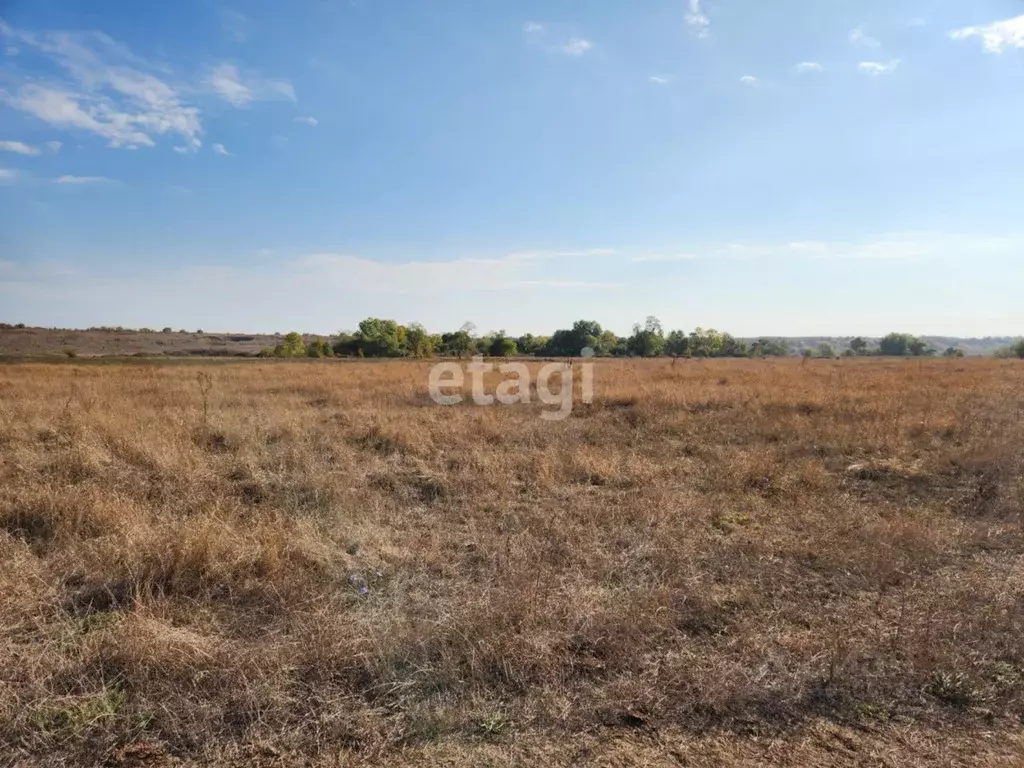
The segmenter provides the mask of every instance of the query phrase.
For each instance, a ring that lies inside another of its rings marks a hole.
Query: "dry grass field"
[[[1016,361],[597,361],[594,400],[560,423],[541,420],[541,405],[440,407],[426,397],[427,362],[254,362],[207,365],[22,364],[0,367],[0,762],[13,764],[634,765],[840,766],[1019,765],[1024,758],[1024,453],[1024,365]]]

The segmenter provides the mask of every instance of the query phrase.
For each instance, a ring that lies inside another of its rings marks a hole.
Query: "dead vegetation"
[[[183,761],[285,764],[932,765],[1018,762],[1024,702],[1024,454],[1024,367],[1014,361],[599,362],[595,370],[596,400],[557,424],[539,419],[541,405],[439,407],[426,397],[428,363],[153,366],[14,365],[0,369],[0,751],[12,762],[158,764]]]

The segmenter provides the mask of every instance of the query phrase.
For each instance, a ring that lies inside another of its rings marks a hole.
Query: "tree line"
[[[276,348],[263,350],[260,355],[268,357],[317,357],[410,358],[490,356],[495,357],[531,356],[560,358],[590,355],[601,357],[652,357],[717,358],[783,357],[795,354],[787,339],[762,337],[755,340],[742,339],[714,329],[697,328],[689,333],[681,330],[665,331],[660,321],[652,316],[634,326],[629,336],[618,336],[595,321],[579,320],[570,328],[556,330],[551,336],[509,336],[504,330],[478,335],[474,325],[468,322],[458,330],[439,334],[431,334],[419,323],[403,325],[389,319],[369,318],[362,321],[355,332],[341,332],[333,339],[319,338],[308,342],[298,332],[288,333]],[[940,353],[918,337],[904,333],[890,333],[875,345],[862,337],[853,338],[840,354],[830,342],[824,342],[815,350],[802,350],[804,357],[907,356],[934,356]],[[962,351],[952,346],[941,353],[947,357],[963,357]],[[1019,353],[1024,358],[1024,344],[1022,340]]]

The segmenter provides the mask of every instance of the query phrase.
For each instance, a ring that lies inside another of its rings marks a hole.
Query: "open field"
[[[302,361],[190,366],[8,365],[0,368],[0,763],[161,765],[193,761],[260,765],[768,765],[831,766],[1018,765],[1024,755],[1024,364],[1017,361],[597,361],[594,400],[559,423],[539,419],[543,405],[438,407],[425,395],[429,363]]]

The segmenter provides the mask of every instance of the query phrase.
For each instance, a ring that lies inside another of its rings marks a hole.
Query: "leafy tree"
[[[1024,359],[1024,338],[1011,347],[1012,350],[1019,358]]]
[[[275,357],[301,357],[306,355],[306,347],[302,337],[298,332],[290,332],[284,338],[283,342],[277,345],[274,350]]]
[[[689,335],[690,343],[690,350],[694,357],[714,357],[719,355],[723,346],[723,339],[722,334],[713,329],[704,330],[703,328],[698,327]]]
[[[315,358],[323,358],[333,355],[333,350],[331,344],[325,339],[319,338],[305,347],[307,356]]]
[[[943,356],[947,358],[960,358],[964,357],[963,351],[958,348],[954,347],[949,347],[943,352]]]
[[[410,323],[405,332],[405,353],[409,356],[415,358],[428,358],[433,356],[434,352],[434,339],[420,323]]]
[[[462,357],[471,353],[474,348],[474,341],[470,334],[464,330],[460,330],[455,332],[443,333],[441,339],[441,351],[445,356]]]
[[[627,341],[627,349],[629,354],[642,357],[655,357],[660,356],[664,353],[665,345],[665,339],[660,321],[655,316],[649,316],[643,326],[639,324],[634,325],[633,333]]]
[[[863,355],[867,353],[868,347],[867,341],[861,337],[856,337],[850,341],[849,345],[850,351],[851,349],[855,355]]]
[[[774,339],[761,337],[752,345],[751,350],[752,355],[784,357],[789,355],[791,351],[790,343],[783,339]]]
[[[819,344],[818,353],[821,358],[832,358],[836,355],[834,346],[828,342],[823,342]]]
[[[589,347],[596,350],[603,333],[601,326],[595,321],[579,320],[574,323],[572,329],[557,329],[543,349],[543,354],[555,357],[576,357],[580,356],[584,348]]]
[[[688,336],[684,331],[678,330],[673,330],[667,335],[665,346],[665,352],[669,355],[676,357],[685,357],[690,355],[690,340]]]
[[[626,355],[626,348],[625,341],[621,339],[611,330],[604,330],[598,337],[592,348],[597,356],[608,357],[606,356]]]
[[[499,331],[492,340],[488,352],[489,355],[495,357],[508,357],[515,356],[518,350],[515,339],[506,336],[504,331]]]
[[[910,351],[910,344],[915,338],[909,334],[899,333],[890,333],[882,339],[879,344],[880,354],[888,356],[906,356]]]
[[[535,355],[547,340],[543,337],[536,337],[528,333],[515,339],[516,346],[519,353],[525,355]]]
[[[924,356],[934,354],[934,350],[928,347],[927,343],[919,338],[913,337],[908,344],[908,349],[911,355],[916,356]]]
[[[356,346],[357,354],[361,353],[365,357],[401,357],[405,352],[406,329],[398,325],[395,321],[376,318],[368,318],[360,322],[359,329],[356,335]]]
[[[743,339],[737,339],[730,334],[726,333],[721,336],[721,346],[718,355],[728,357],[748,357],[750,352],[748,344]]]

